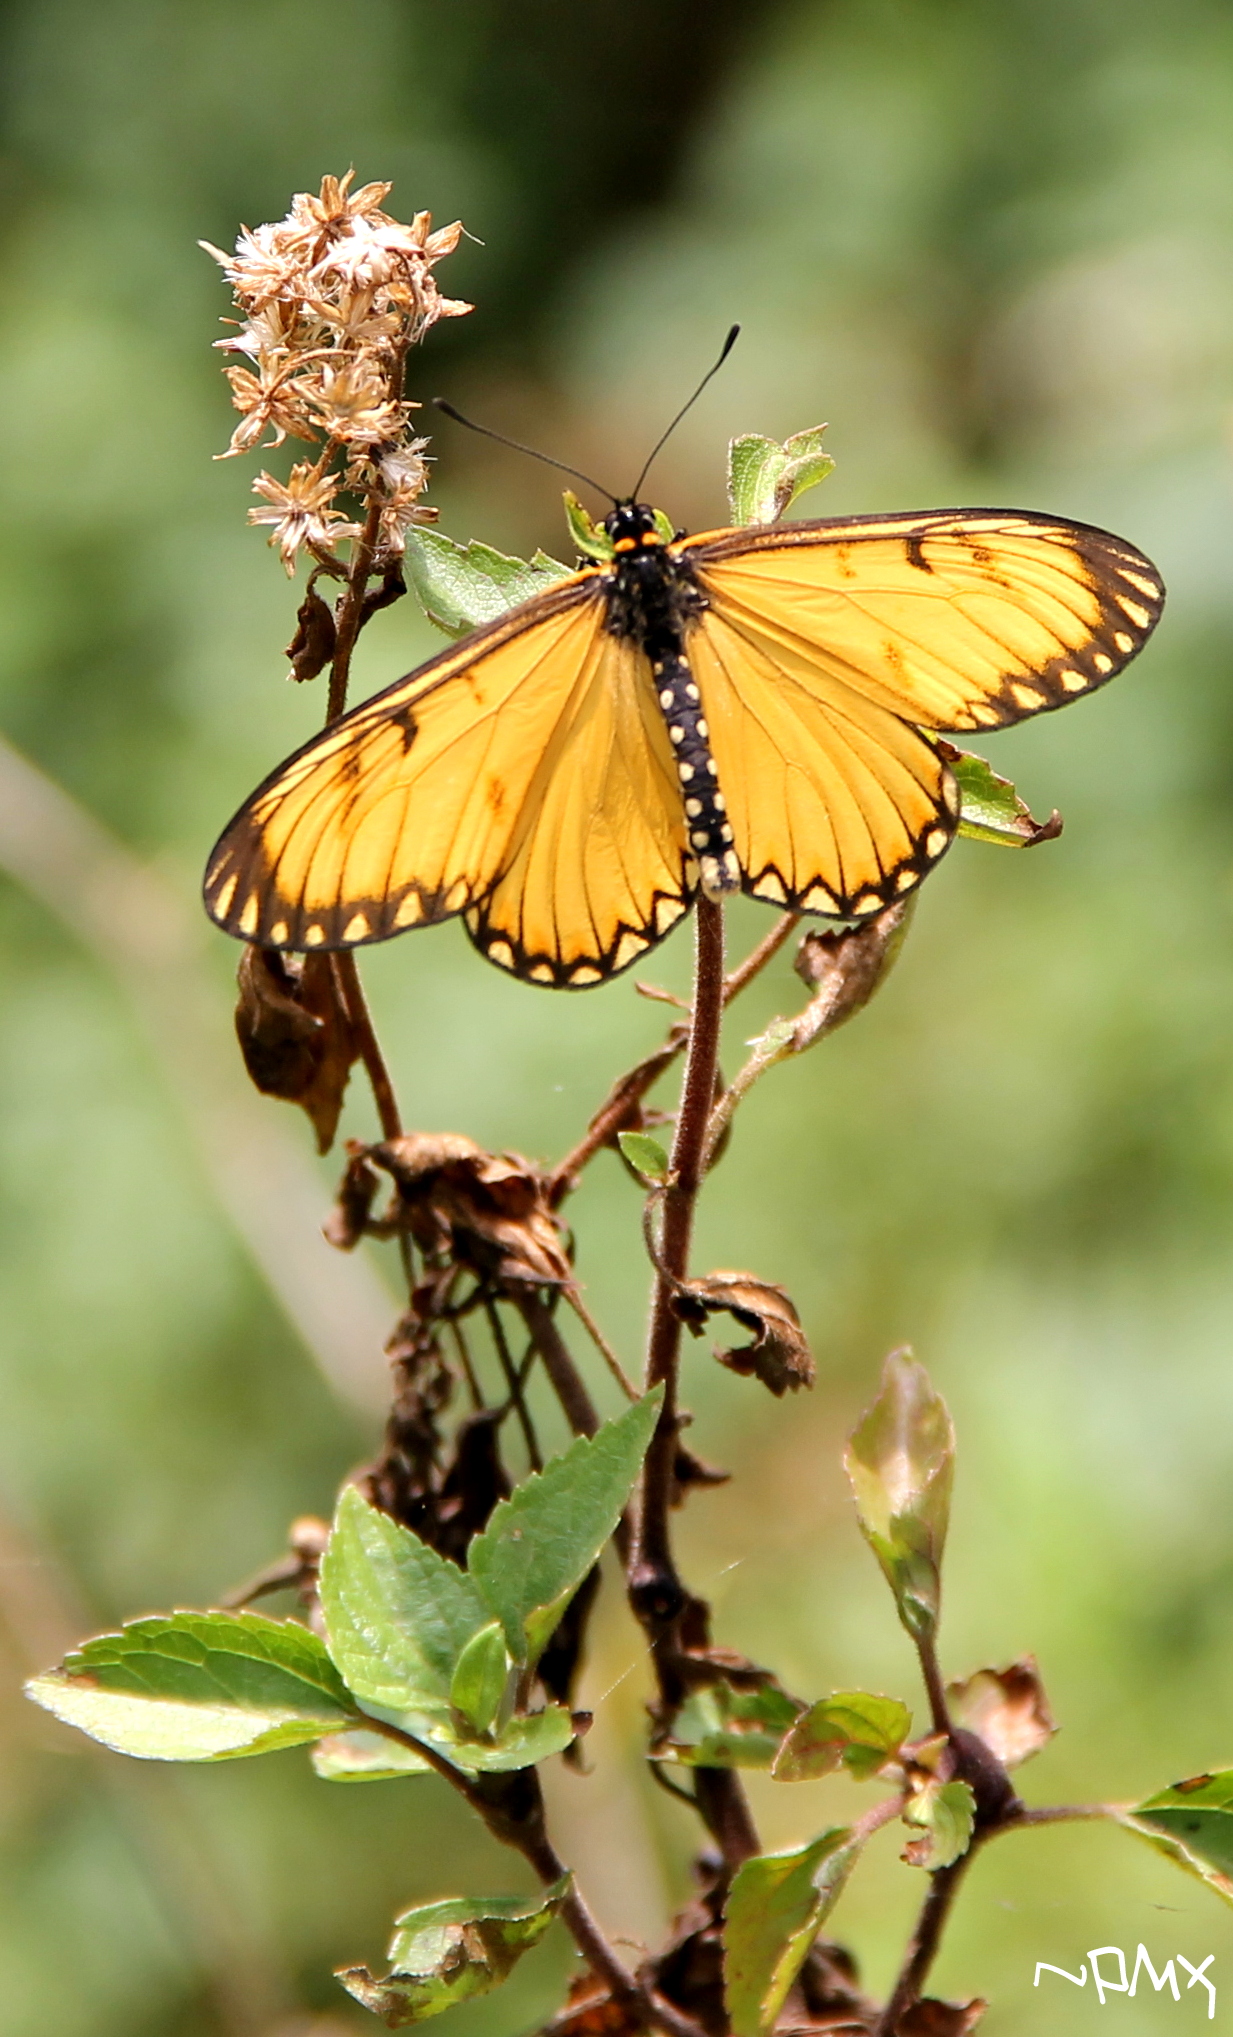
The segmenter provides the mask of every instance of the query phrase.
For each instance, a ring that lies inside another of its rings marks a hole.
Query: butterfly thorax
[[[656,695],[672,747],[683,806],[690,861],[696,864],[702,891],[713,898],[738,890],[742,879],[724,799],[719,783],[700,695],[687,655],[688,630],[707,603],[689,561],[666,545],[653,510],[645,504],[618,504],[603,525],[614,545],[614,560],[603,576],[607,631],[633,641],[647,658]]]

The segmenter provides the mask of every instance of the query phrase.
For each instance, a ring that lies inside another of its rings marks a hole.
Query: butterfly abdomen
[[[689,565],[665,550],[651,513],[634,506],[624,512],[626,535],[617,536],[617,554],[606,591],[607,627],[611,634],[632,639],[647,657],[658,704],[667,728],[682,799],[691,860],[697,863],[700,887],[707,896],[716,897],[740,890],[741,874],[697,684],[690,667],[686,648],[688,627],[707,605]]]

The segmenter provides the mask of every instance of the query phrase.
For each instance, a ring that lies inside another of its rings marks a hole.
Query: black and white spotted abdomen
[[[732,845],[733,835],[709,742],[709,733],[698,688],[683,650],[664,647],[655,655],[648,646],[657,700],[665,721],[681,789],[690,848],[699,865],[701,890],[711,898],[738,891],[741,880],[740,866]]]

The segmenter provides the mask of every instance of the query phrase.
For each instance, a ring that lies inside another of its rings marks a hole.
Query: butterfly
[[[208,912],[232,936],[293,952],[350,948],[462,914],[471,939],[490,961],[528,982],[572,989],[600,983],[629,966],[686,914],[694,898],[741,892],[776,906],[859,921],[912,892],[950,846],[960,821],[960,791],[933,734],[998,728],[1067,703],[1110,680],[1142,647],[1162,611],[1163,586],[1152,564],[1130,544],[1100,529],[1031,512],[961,509],[768,525],[683,536],[645,503],[620,501],[603,523],[612,556],[585,565],[346,714],[281,765],[238,811],[211,854],[204,889]]]

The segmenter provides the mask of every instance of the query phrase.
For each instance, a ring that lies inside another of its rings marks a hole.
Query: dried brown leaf
[[[951,2003],[932,1998],[925,1998],[917,2002],[899,2018],[897,2037],[968,2037],[982,2019],[988,2005],[984,1999],[975,1998],[965,2003]]]
[[[351,1066],[359,1056],[351,1024],[336,985],[330,957],[322,955],[296,956],[247,945],[242,954],[237,978],[240,994],[235,1015],[236,1032],[249,1076],[259,1091],[299,1105],[311,1119],[322,1154],[332,1145]]]
[[[285,653],[291,663],[291,677],[300,682],[313,680],[334,657],[336,638],[334,616],[330,607],[310,586],[298,610],[296,631]]]
[[[751,1343],[733,1350],[718,1350],[715,1355],[728,1368],[745,1376],[757,1376],[775,1396],[813,1384],[816,1371],[794,1305],[783,1289],[743,1272],[717,1271],[683,1284],[676,1296],[675,1310],[697,1335],[711,1314],[724,1311],[753,1334]]]
[[[957,1722],[978,1736],[1006,1768],[1013,1768],[1041,1750],[1057,1730],[1034,1656],[1028,1655],[1000,1669],[981,1668],[964,1680],[948,1685],[947,1698]]]
[[[368,1148],[368,1157],[396,1180],[409,1231],[425,1253],[445,1253],[485,1276],[503,1282],[562,1285],[572,1278],[562,1231],[549,1206],[547,1182],[537,1169],[515,1154],[489,1154],[464,1135],[413,1133]]]

